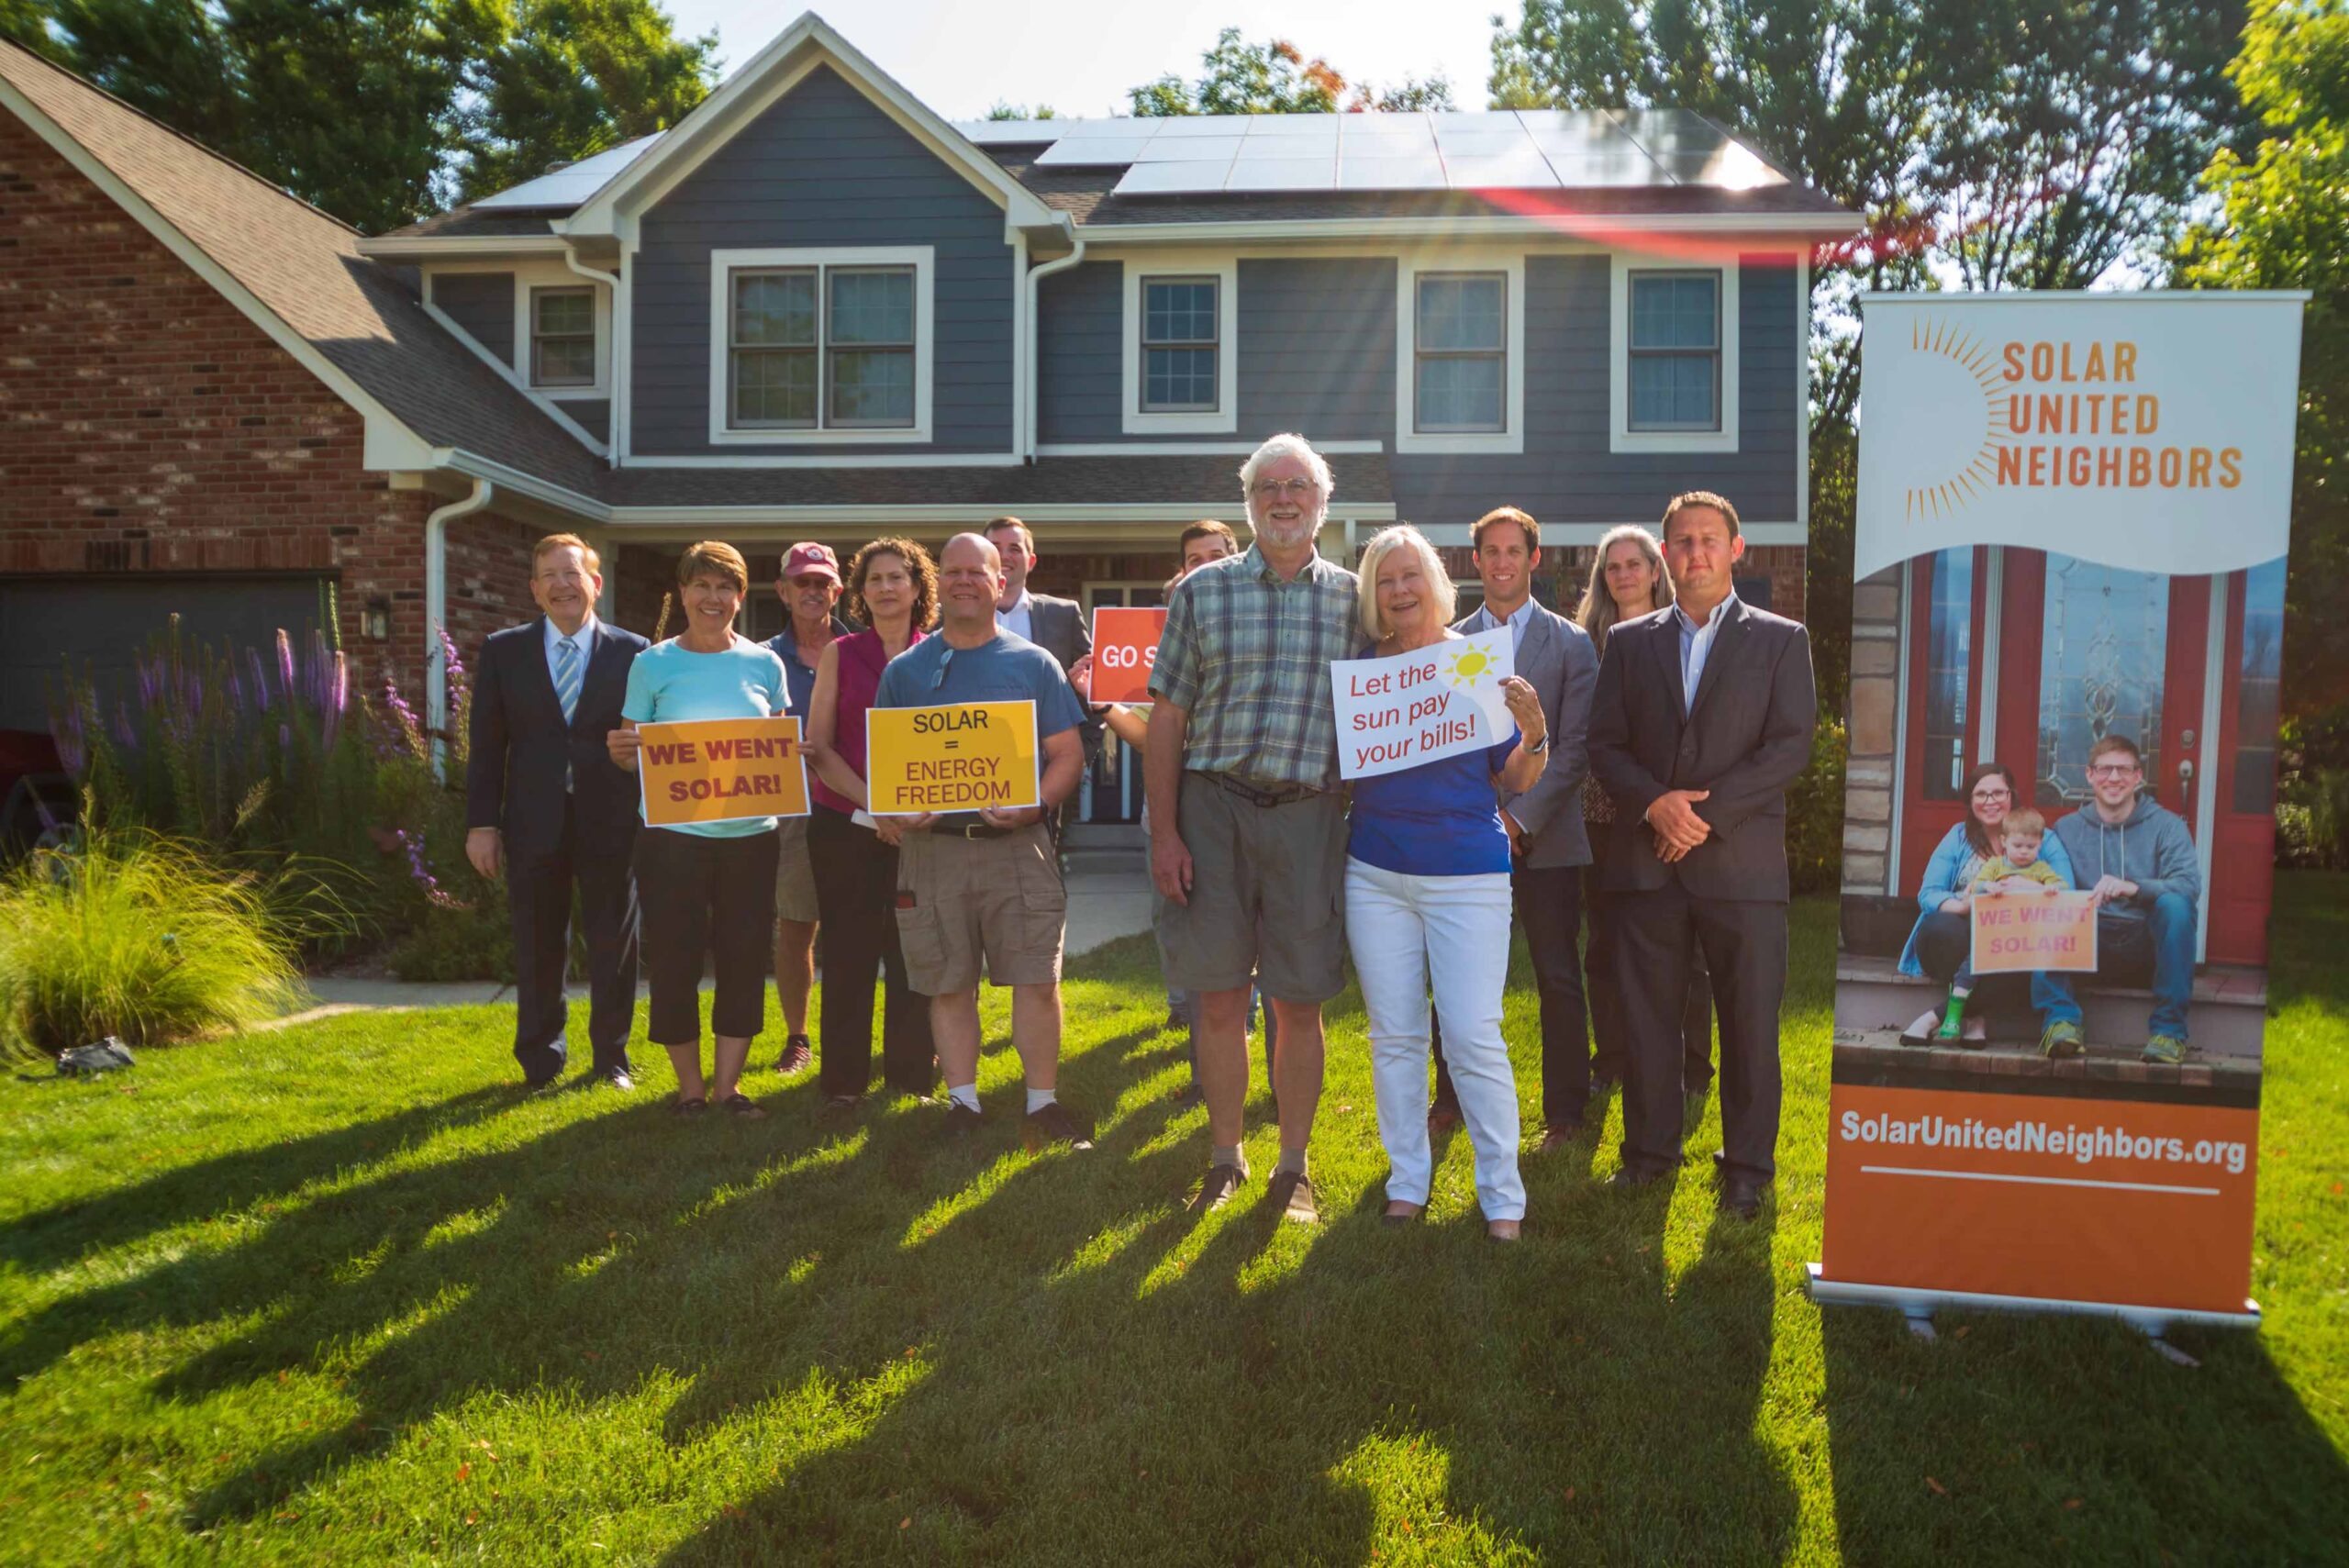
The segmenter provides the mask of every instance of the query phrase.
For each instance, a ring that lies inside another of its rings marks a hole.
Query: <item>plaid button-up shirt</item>
[[[1356,575],[1316,553],[1292,581],[1283,582],[1253,544],[1244,554],[1208,563],[1190,573],[1174,587],[1150,683],[1151,693],[1188,711],[1184,767],[1234,774],[1262,785],[1335,789],[1339,780],[1330,664],[1354,655],[1361,642]]]

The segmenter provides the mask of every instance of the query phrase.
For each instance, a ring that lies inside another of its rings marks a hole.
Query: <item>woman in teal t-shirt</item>
[[[764,1012],[764,961],[773,929],[778,852],[776,817],[648,827],[638,834],[635,854],[644,963],[651,983],[649,1037],[667,1051],[679,1080],[679,1115],[705,1112],[711,1097],[734,1116],[757,1118],[766,1113],[737,1087]],[[786,674],[779,656],[732,630],[748,588],[747,564],[738,550],[724,542],[704,541],[685,550],[676,572],[686,629],[640,653],[630,666],[620,727],[608,738],[611,756],[624,769],[637,768],[640,723],[766,717],[787,710]],[[707,956],[714,962],[714,1080],[707,1095],[701,1069],[698,988]]]

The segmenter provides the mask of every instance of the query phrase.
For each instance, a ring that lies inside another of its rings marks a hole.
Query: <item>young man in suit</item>
[[[1040,560],[1031,532],[1019,517],[1006,516],[989,522],[983,534],[1000,552],[1005,586],[996,606],[999,627],[1045,649],[1060,665],[1064,675],[1091,652],[1090,627],[1080,605],[1073,600],[1029,592],[1027,576]],[[1103,723],[1088,706],[1079,703],[1085,717],[1079,731],[1088,768],[1100,755]]]
[[[601,623],[593,609],[603,589],[597,553],[574,535],[558,534],[542,539],[533,550],[530,586],[540,617],[489,636],[477,661],[469,726],[467,855],[481,875],[507,877],[515,953],[518,1008],[514,1051],[530,1088],[544,1086],[561,1074],[567,1058],[565,973],[574,885],[585,928],[590,962],[592,1076],[622,1092],[634,1087],[626,1045],[632,1020],[638,973],[639,914],[631,856],[639,820],[636,778],[608,762],[605,737],[618,725],[629,667],[647,639]]]
[[[1719,1084],[1725,1146],[1717,1158],[1723,1211],[1752,1218],[1772,1177],[1780,1102],[1777,1020],[1787,957],[1785,792],[1808,763],[1816,713],[1815,688],[1805,628],[1745,605],[1734,595],[1731,571],[1745,550],[1735,509],[1726,498],[1701,490],[1675,496],[1664,517],[1664,554],[1678,597],[1674,606],[1620,623],[1609,637],[1597,684],[1589,731],[1590,766],[1615,804],[1617,841],[1604,863],[1607,891],[1620,895],[1620,929],[1616,964],[1628,1040],[1620,1188],[1642,1187],[1672,1173],[1682,1159],[1682,1046],[1679,1019],[1690,938],[1698,942],[1711,977],[1722,1036]]]
[[[1514,506],[1502,506],[1479,518],[1471,532],[1485,603],[1453,628],[1469,636],[1508,626],[1512,633],[1515,673],[1535,687],[1553,748],[1552,760],[1531,791],[1501,797],[1502,817],[1512,851],[1511,883],[1516,918],[1525,934],[1539,992],[1542,1042],[1543,1151],[1554,1150],[1582,1129],[1590,1094],[1587,1020],[1579,954],[1582,869],[1592,862],[1581,810],[1580,789],[1587,763],[1586,736],[1598,660],[1590,637],[1581,628],[1534,601],[1531,579],[1541,562],[1539,524]],[[1430,1123],[1437,1130],[1458,1123],[1460,1114],[1438,1034],[1433,1041],[1438,1081]]]

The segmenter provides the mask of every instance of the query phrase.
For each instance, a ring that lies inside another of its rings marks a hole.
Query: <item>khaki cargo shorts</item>
[[[819,920],[815,879],[807,847],[808,817],[780,817],[777,833],[779,847],[775,905],[777,919],[812,925]]]
[[[896,913],[910,989],[932,996],[975,989],[983,973],[996,986],[1052,984],[1061,977],[1067,897],[1048,829],[1039,822],[1001,838],[974,839],[930,831],[907,832],[901,843]]]
[[[1343,797],[1333,792],[1264,807],[1229,792],[1204,772],[1185,771],[1178,798],[1178,828],[1194,864],[1187,906],[1155,896],[1155,924],[1168,979],[1177,991],[1226,991],[1247,987],[1252,973],[1264,995],[1281,1001],[1318,1005],[1335,996],[1344,986],[1345,936],[1342,917],[1347,834]]]

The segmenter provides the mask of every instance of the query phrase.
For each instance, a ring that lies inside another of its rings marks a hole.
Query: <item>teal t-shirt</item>
[[[622,712],[624,717],[638,724],[772,717],[788,712],[786,671],[781,659],[767,647],[737,635],[729,651],[708,653],[691,651],[673,638],[639,653],[630,664]],[[778,819],[768,817],[678,825],[665,830],[718,838],[747,836],[774,829]]]

